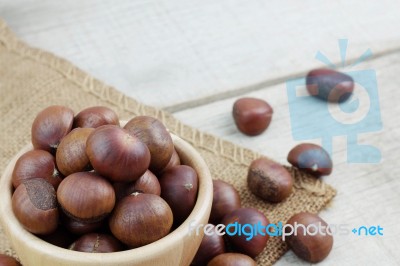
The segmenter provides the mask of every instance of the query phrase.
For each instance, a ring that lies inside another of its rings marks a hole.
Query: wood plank
[[[321,265],[398,265],[400,261],[400,255],[398,251],[400,245],[396,239],[400,236],[400,230],[398,224],[400,217],[400,202],[398,177],[400,173],[399,161],[400,137],[400,121],[397,116],[400,112],[398,101],[400,94],[398,89],[400,66],[400,53],[380,58],[360,65],[357,69],[374,69],[377,75],[380,106],[383,125],[383,129],[377,132],[358,134],[359,143],[373,145],[381,150],[382,156],[382,162],[375,164],[350,164],[346,162],[347,154],[346,137],[334,137],[333,150],[334,171],[331,176],[323,177],[325,181],[337,188],[338,192],[331,205],[320,214],[331,224],[348,224],[349,228],[364,226],[381,225],[384,229],[384,236],[368,236],[362,237],[351,234],[344,236],[335,236],[334,248],[330,255]],[[282,83],[243,96],[259,97],[267,100],[274,107],[274,115],[271,125],[262,135],[255,137],[248,137],[238,132],[234,124],[231,114],[231,109],[236,97],[175,113],[175,116],[190,125],[246,147],[256,150],[282,163],[286,163],[286,155],[292,147],[300,142],[293,139],[291,128],[286,84]],[[288,265],[295,262],[301,265],[309,265],[301,262],[289,251],[276,265]],[[315,117],[315,123],[320,123],[325,116]],[[318,139],[306,142],[320,143]]]
[[[17,35],[32,45],[49,50],[70,60],[75,64],[129,95],[149,104],[174,110],[179,110],[212,100],[253,90],[321,65],[314,57],[318,49],[334,62],[340,62],[337,39],[349,38],[348,59],[355,59],[370,47],[375,54],[386,53],[399,48],[400,34],[396,26],[400,24],[400,1],[388,0],[365,4],[365,1],[332,1],[328,2],[287,0],[283,1],[231,1],[227,0],[183,1],[174,0],[166,1],[113,1],[66,1],[61,4],[52,0],[0,1],[0,13]]]

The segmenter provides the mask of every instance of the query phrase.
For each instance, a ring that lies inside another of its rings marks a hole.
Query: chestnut
[[[242,253],[252,257],[255,257],[261,253],[266,246],[269,236],[265,231],[261,235],[260,230],[254,231],[254,225],[265,228],[269,225],[269,222],[265,215],[258,210],[253,208],[240,208],[228,214],[223,218],[222,222],[226,227],[227,232],[226,236],[229,243],[233,245],[233,247]],[[241,227],[241,234],[236,234],[230,235],[227,233],[232,232],[230,228],[230,224],[237,226],[241,225],[242,226],[248,224],[250,227]]]
[[[136,137],[129,134],[126,130],[114,125],[107,125],[96,128],[89,136],[86,145],[86,151],[91,164],[96,172],[114,182],[127,182],[134,181],[144,174],[148,168],[150,161],[150,152],[146,145]]]
[[[113,210],[115,203],[115,194],[112,185],[106,180],[97,174],[89,172],[79,172],[70,175],[62,181],[57,191],[57,198],[60,205],[65,214],[76,220],[86,222],[96,222],[101,220]]]
[[[130,120],[124,127],[130,134],[135,136],[145,143],[149,149],[151,154],[151,160],[149,169],[155,173],[157,173],[167,165],[170,160],[173,153],[174,147],[172,139],[168,131],[161,121],[155,118],[147,116],[137,116]]]
[[[0,266],[21,266],[21,264],[14,258],[10,256],[4,254],[0,254]]]
[[[243,133],[250,136],[254,136],[260,134],[267,129],[270,123],[272,118],[273,110],[271,106],[264,100],[255,98],[246,97],[236,100],[233,106],[232,114],[236,125],[239,130]]]
[[[158,178],[148,169],[140,178],[133,182],[127,183],[122,182],[114,183],[113,185],[115,192],[117,200],[118,201],[124,197],[129,195],[135,192],[140,192],[150,194],[154,194],[160,196],[161,190],[160,184]]]
[[[97,253],[104,253],[115,252],[123,250],[123,245],[114,237],[110,235],[104,234],[93,233],[87,234],[82,236],[77,240],[73,243],[71,245],[68,249],[82,252]]]
[[[223,217],[227,214],[241,207],[241,202],[240,197],[236,189],[230,184],[221,180],[213,180],[213,199],[210,217],[209,220],[210,223],[216,224],[220,223]]]
[[[43,150],[33,150],[25,153],[18,159],[13,170],[12,177],[12,183],[14,188],[16,188],[25,180],[35,178],[42,178],[49,182],[56,190],[62,179],[62,178],[59,172],[56,167],[56,164],[54,156],[48,152]]]
[[[31,131],[32,143],[34,148],[43,150],[54,153],[58,146],[62,138],[68,134],[71,130],[73,125],[74,113],[71,109],[64,106],[59,106],[55,105],[46,108],[39,113],[36,117],[32,125]]]
[[[287,198],[291,194],[294,181],[290,173],[281,165],[273,161],[266,158],[260,158],[253,161],[249,167],[247,179],[248,186],[250,191],[257,196],[261,198],[270,202],[280,202]]]
[[[82,171],[90,169],[89,164],[90,166],[89,159],[86,153],[86,143],[88,136],[92,133],[93,129],[91,128],[75,128],[67,135],[62,139],[57,149],[56,156],[57,167],[61,173],[65,176],[67,176],[73,173]]]
[[[207,266],[257,266],[256,262],[250,257],[246,255],[238,253],[225,253],[217,256],[208,263]]]
[[[317,177],[324,175],[329,175],[332,171],[333,164],[331,159],[328,153],[320,146],[315,144],[309,143],[303,143],[294,147],[289,153],[287,159],[289,163],[298,168]]]
[[[104,224],[104,220],[102,220],[95,222],[85,222],[76,220],[70,217],[62,212],[61,215],[61,222],[68,232],[72,233],[76,235],[81,235],[91,233],[96,231],[102,228]]]
[[[120,126],[118,115],[111,109],[107,107],[103,106],[94,106],[85,109],[81,111],[75,116],[73,126],[75,128],[81,127],[82,128],[95,128],[99,127],[103,125],[115,125]]]
[[[307,74],[306,81],[306,87],[310,94],[320,99],[331,102],[343,102],[347,100],[351,95],[353,91],[354,87],[354,82],[352,77],[346,74],[330,69],[316,69],[311,71]]]
[[[333,238],[329,231],[327,223],[321,218],[318,215],[306,212],[303,212],[296,214],[289,219],[286,224],[292,225],[292,229],[296,227],[297,233],[286,232],[291,228],[285,227],[286,238],[285,241],[297,256],[309,262],[314,263],[320,262],[328,256],[333,246]],[[301,226],[295,226],[297,225],[303,225]]]
[[[169,233],[173,223],[173,215],[170,207],[161,197],[151,194],[145,194],[136,192],[124,198],[116,205],[112,214],[109,220],[109,226],[113,235],[122,242],[131,247],[134,248],[149,244],[163,237]]]
[[[58,207],[57,206],[56,193],[53,186],[48,182],[42,178],[26,179],[22,184],[17,187],[12,197],[12,208],[16,217],[25,229],[30,232],[36,234],[49,234],[55,231],[58,225],[59,215]]]
[[[161,174],[168,169],[174,166],[182,164],[181,163],[180,158],[175,148],[174,147],[173,153],[170,160],[166,166],[160,171],[158,172]]]
[[[179,225],[189,216],[195,205],[197,197],[198,185],[198,179],[196,171],[192,167],[184,165],[180,165],[169,168],[165,171],[159,179],[161,188],[161,196],[168,204],[171,208],[174,216],[175,225]]]
[[[205,229],[205,233],[201,243],[197,252],[191,264],[193,266],[199,266],[206,265],[210,260],[219,255],[225,252],[226,248],[225,247],[225,243],[222,235],[217,234],[215,226],[211,224],[207,224],[204,228]]]

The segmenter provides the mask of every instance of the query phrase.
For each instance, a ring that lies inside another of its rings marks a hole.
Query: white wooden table
[[[255,1],[211,0],[195,1],[173,0],[102,1],[0,0],[0,15],[18,36],[30,44],[53,52],[68,59],[83,69],[127,94],[145,103],[166,109],[188,124],[231,141],[258,151],[283,163],[289,150],[297,143],[291,134],[286,79],[304,75],[308,70],[324,65],[313,57],[320,50],[335,64],[341,61],[336,40],[348,38],[347,62],[353,62],[368,48],[374,55],[355,69],[374,69],[377,75],[383,130],[359,135],[359,142],[376,146],[382,152],[382,162],[377,164],[350,164],[346,162],[346,137],[335,137],[333,143],[334,173],[323,180],[337,188],[338,193],[331,205],[320,214],[330,224],[379,225],[384,228],[384,236],[378,237],[335,236],[334,248],[330,256],[319,265],[400,265],[400,225],[400,163],[400,123],[398,117],[400,113],[400,30],[400,2],[396,0],[376,1],[370,4],[363,1],[323,1],[313,0]],[[266,99],[274,108],[273,123],[264,134],[251,138],[238,133],[231,118],[231,107],[236,98],[249,95]],[[307,265],[289,251],[276,265]],[[309,140],[316,143],[320,140]]]

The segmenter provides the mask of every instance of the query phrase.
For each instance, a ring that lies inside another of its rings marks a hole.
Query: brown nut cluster
[[[26,230],[55,245],[77,251],[97,253],[114,252],[146,245],[166,236],[174,226],[179,226],[191,213],[197,200],[198,180],[196,170],[186,165],[181,165],[179,155],[176,151],[169,132],[160,121],[152,117],[142,116],[134,118],[122,129],[117,114],[107,107],[97,106],[84,109],[75,116],[71,109],[63,106],[50,106],[38,114],[32,125],[32,141],[34,149],[22,155],[16,163],[12,176],[12,183],[15,190],[12,197],[12,209],[17,219]]]

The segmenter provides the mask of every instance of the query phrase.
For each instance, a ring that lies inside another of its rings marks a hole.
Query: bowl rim
[[[180,156],[184,153],[190,154],[190,158],[186,158],[194,167],[199,177],[198,193],[196,203],[190,215],[181,225],[164,237],[154,242],[144,246],[133,249],[110,253],[88,253],[75,251],[63,248],[50,244],[24,229],[15,216],[12,210],[11,197],[12,199],[12,172],[17,159],[24,153],[34,148],[31,143],[22,148],[12,159],[6,167],[0,179],[0,216],[0,220],[9,239],[14,238],[19,242],[30,243],[29,248],[37,253],[47,257],[56,257],[70,262],[89,263],[99,262],[106,264],[117,264],[123,261],[145,261],[150,259],[161,250],[168,246],[177,244],[194,231],[189,225],[198,225],[203,218],[207,216],[207,221],[210,214],[213,194],[211,174],[205,161],[195,149],[188,143],[179,137],[171,133],[175,148]],[[10,241],[14,247],[15,241]]]

